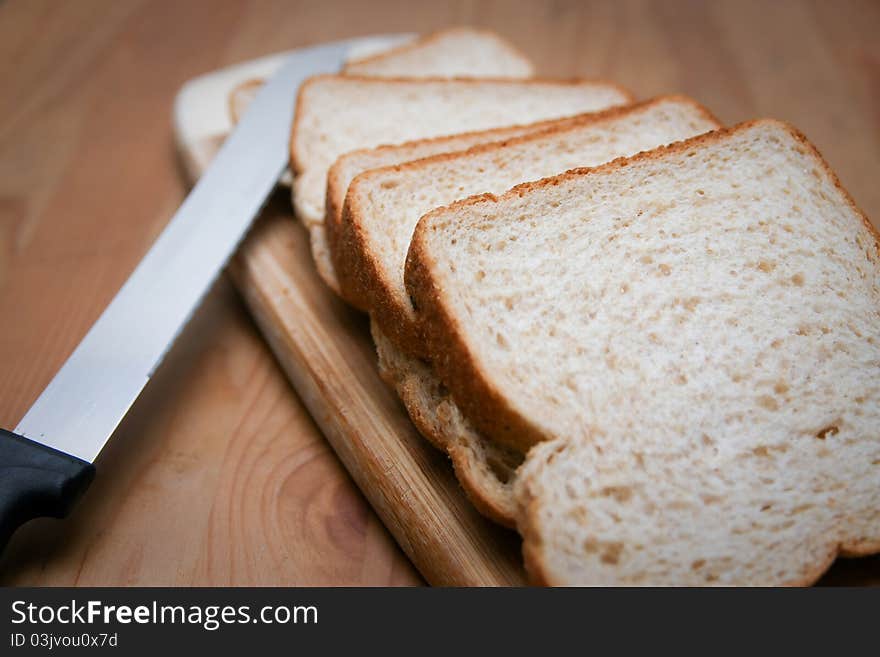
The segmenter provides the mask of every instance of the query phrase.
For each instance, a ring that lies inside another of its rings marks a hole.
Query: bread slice
[[[530,173],[539,179],[542,171],[566,170],[571,161],[587,164],[607,161],[622,153],[631,154],[651,147],[718,127],[717,123],[704,108],[687,98],[667,97],[635,106],[596,115],[581,116],[555,124],[555,131],[534,137],[477,149],[470,152],[445,155],[365,174],[378,198],[383,194],[391,181],[400,192],[381,206],[389,208],[388,227],[380,228],[381,220],[375,224],[377,233],[399,232],[408,240],[422,209],[450,202],[469,189],[483,190],[497,188],[503,191]],[[464,418],[428,364],[410,356],[385,335],[373,320],[373,332],[383,377],[395,388],[420,432],[437,446],[449,452],[462,485],[477,508],[496,522],[509,526],[515,522],[512,488],[516,468],[522,460],[522,452],[505,449],[493,441],[484,439]],[[398,286],[402,289],[405,250],[403,246],[394,264]],[[356,289],[353,298],[369,299],[370,295]],[[374,270],[368,266],[358,265],[362,276]],[[406,322],[412,312],[406,297]],[[487,171],[482,177],[473,173],[481,168]],[[442,188],[431,187],[437,181],[443,181]],[[365,199],[369,202],[373,195],[367,192]]]
[[[429,214],[417,226],[407,262],[406,283],[429,330],[432,363],[464,413],[485,434],[521,449],[548,438],[529,453],[515,484],[527,566],[538,581],[553,584],[805,584],[815,581],[837,555],[860,555],[880,551],[880,244],[876,233],[817,152],[796,130],[764,119],[608,164],[517,187],[499,198],[484,195]]]
[[[430,210],[481,192],[501,193],[519,183],[554,175],[578,166],[591,166],[717,129],[719,124],[706,109],[687,97],[670,96],[597,114],[582,115],[539,132],[453,154],[445,154],[415,162],[369,171],[357,176],[350,185],[337,231],[330,240],[331,254],[344,299],[357,299],[361,308],[370,312],[393,343],[411,355],[424,356],[424,346],[404,284],[404,264],[411,237],[419,218]]]
[[[457,27],[441,30],[406,44],[371,56],[348,62],[343,70],[349,74],[388,77],[415,76],[422,77],[500,77],[521,78],[533,75],[533,67],[528,58],[510,44],[493,32],[466,27]]]
[[[399,396],[417,429],[436,447],[449,455],[457,477],[469,499],[481,513],[496,522],[511,528],[515,527],[516,504],[513,494],[513,487],[516,470],[523,461],[522,453],[483,439],[464,418],[428,365],[403,353],[388,340],[375,323],[371,321],[371,331],[377,350],[380,376]]]
[[[339,289],[327,249],[324,226],[327,173],[334,161],[342,154],[362,148],[516,124],[526,123],[600,109],[627,102],[629,94],[613,84],[601,82],[529,80],[525,81],[499,80],[388,79],[332,75],[314,76],[300,87],[291,137],[291,164],[295,179],[293,197],[295,213],[309,229],[318,270],[331,288]]]

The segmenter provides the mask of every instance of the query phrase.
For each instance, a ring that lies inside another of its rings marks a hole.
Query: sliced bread
[[[305,223],[310,232],[313,252],[320,273],[331,288],[339,289],[327,248],[324,226],[327,171],[340,155],[357,149],[463,132],[531,122],[602,109],[627,102],[630,95],[615,85],[603,82],[528,80],[440,80],[388,79],[333,75],[312,77],[300,87],[291,137],[291,164],[294,175],[293,203],[296,215]]]
[[[704,109],[688,98],[668,97],[624,109],[569,120],[552,133],[478,149],[465,153],[446,155],[369,174],[377,195],[382,194],[387,180],[398,182],[405,188],[397,199],[404,206],[407,199],[415,199],[429,207],[450,202],[467,189],[505,189],[522,180],[518,174],[539,176],[542,169],[550,172],[565,170],[572,160],[585,164],[604,162],[623,153],[630,154],[714,128],[718,125]],[[512,526],[515,521],[512,488],[516,467],[522,459],[522,452],[507,450],[493,441],[484,439],[464,418],[428,364],[400,349],[377,327],[374,319],[373,328],[381,371],[398,393],[418,429],[430,441],[450,454],[458,477],[471,500],[485,515],[502,524]],[[406,209],[390,201],[384,206],[392,209],[388,224],[396,231],[394,216],[407,221]],[[396,276],[402,289],[405,249],[399,251]],[[405,238],[411,234],[420,211],[416,201],[409,201],[417,205]],[[439,192],[430,185],[439,179],[445,186]],[[492,173],[484,173],[485,184],[476,172],[481,168]],[[363,301],[373,298],[368,294],[360,294]],[[407,300],[407,322],[412,311]],[[526,154],[537,161],[532,163],[525,159]],[[362,275],[374,270],[362,267]],[[498,173],[499,166],[507,173]]]
[[[403,77],[419,78],[458,77],[525,78],[533,75],[533,66],[530,60],[509,43],[493,32],[467,27],[455,27],[438,31],[404,44],[364,57],[351,59],[343,67],[342,72],[349,75],[383,77]],[[265,82],[264,78],[254,77],[238,83],[231,91],[229,97],[229,108],[233,123],[237,123],[252,100]]]
[[[417,226],[407,262],[406,285],[426,323],[432,363],[463,412],[486,435],[522,450],[548,438],[529,453],[515,484],[527,566],[538,581],[554,584],[805,584],[816,580],[837,554],[860,555],[880,550],[880,249],[879,237],[814,148],[793,127],[767,120],[744,124],[630,158],[518,187],[503,195],[474,198],[428,214]]]
[[[591,166],[707,132],[720,126],[707,110],[688,97],[670,96],[569,120],[545,130],[462,152],[440,155],[410,163],[368,171],[357,176],[350,184],[339,225],[329,241],[333,261],[344,299],[357,299],[360,307],[370,312],[390,339],[410,355],[424,356],[423,344],[403,278],[406,255],[412,234],[420,217],[428,211],[481,192],[501,193],[517,184],[550,176],[578,166]]]
[[[350,61],[343,69],[346,74],[388,77],[415,76],[424,77],[497,77],[523,78],[533,75],[532,63],[526,57],[509,43],[493,32],[466,27],[457,27],[441,30],[411,42],[371,56]]]
[[[541,132],[551,127],[563,127],[581,119],[584,115],[566,118],[546,120],[528,124],[461,133],[440,137],[410,141],[400,144],[361,149],[340,156],[328,170],[325,206],[325,229],[329,250],[333,252],[333,241],[339,237],[344,202],[349,186],[356,176],[367,171],[415,161],[436,155],[464,151],[479,145],[499,142],[527,134]],[[355,307],[366,310],[363,299],[353,296],[343,297]],[[344,288],[337,291],[344,293]]]

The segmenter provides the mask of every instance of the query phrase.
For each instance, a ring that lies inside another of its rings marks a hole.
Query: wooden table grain
[[[0,426],[14,426],[125,279],[186,193],[170,128],[171,101],[187,78],[242,60],[324,40],[378,32],[425,31],[460,23],[495,29],[522,47],[545,75],[609,77],[631,88],[640,97],[675,91],[692,95],[729,122],[770,115],[793,122],[815,142],[868,216],[880,221],[880,2],[607,0],[539,2],[269,1],[12,0],[0,5],[0,356]],[[419,584],[420,578],[377,519],[327,445],[273,359],[226,278],[219,281],[99,460],[99,477],[68,521],[38,520],[19,530],[0,560],[0,583],[38,585],[322,585]],[[863,572],[880,572],[875,558],[838,563],[825,582],[864,581]]]

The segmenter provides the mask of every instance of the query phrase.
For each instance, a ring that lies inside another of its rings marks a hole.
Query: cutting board
[[[228,267],[231,276],[281,365],[317,424],[378,515],[426,580],[433,585],[463,586],[519,585],[525,583],[518,535],[484,519],[467,500],[445,455],[430,446],[416,431],[396,396],[380,379],[366,317],[341,302],[318,277],[311,259],[307,231],[293,218],[288,188],[279,187]],[[175,103],[175,135],[186,173],[193,183],[215,155],[230,127],[227,95],[236,84],[253,77],[271,74],[280,58],[269,57],[195,79],[183,87]]]
[[[288,189],[279,186],[229,266],[229,273],[274,353],[303,402],[360,489],[410,559],[430,584],[452,586],[525,585],[519,536],[486,520],[470,505],[455,478],[449,460],[420,437],[394,393],[380,380],[367,318],[344,304],[322,283],[312,263],[307,232],[293,217]],[[230,129],[229,94],[241,82],[273,73],[284,54],[253,61],[193,79],[182,88],[174,106],[175,136],[185,170],[192,183],[205,170]],[[880,585],[880,556],[863,559],[839,559],[819,584]]]

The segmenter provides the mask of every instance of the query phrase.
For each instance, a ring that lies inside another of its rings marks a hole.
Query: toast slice
[[[433,365],[466,417],[484,434],[521,450],[548,439],[530,451],[515,484],[526,564],[536,580],[552,584],[807,584],[816,580],[837,555],[865,555],[880,550],[880,247],[876,232],[814,148],[793,127],[763,119],[629,158],[515,188],[497,199],[486,194],[436,211],[419,221],[408,256],[405,283],[426,323]]]
[[[309,229],[318,271],[333,290],[339,289],[328,251],[324,226],[327,173],[334,161],[344,153],[368,147],[543,120],[602,109],[627,102],[630,95],[612,83],[583,81],[442,79],[389,79],[334,75],[312,77],[300,87],[291,137],[291,164],[294,175],[293,198],[295,213]]]
[[[522,78],[532,76],[533,64],[517,49],[493,32],[469,27],[456,27],[438,31],[414,41],[380,53],[348,62],[343,70],[346,74],[385,77],[499,77]]]
[[[426,355],[411,303],[404,286],[404,265],[411,236],[420,217],[431,210],[481,192],[501,193],[519,183],[554,175],[575,167],[596,165],[716,129],[720,124],[706,109],[687,97],[669,96],[596,114],[583,115],[538,132],[452,154],[444,154],[406,164],[368,171],[357,176],[349,186],[339,227],[328,243],[343,297],[358,300],[358,305],[371,314],[394,344],[412,356]]]
[[[585,164],[607,161],[623,153],[629,154],[719,127],[704,108],[687,98],[667,97],[639,105],[564,121],[552,132],[477,149],[467,153],[449,154],[366,174],[373,190],[364,195],[365,200],[380,198],[390,180],[402,194],[375,202],[390,210],[387,227],[376,228],[378,233],[401,232],[408,239],[421,212],[420,203],[428,208],[450,202],[469,189],[486,190],[495,187],[502,191],[523,179],[518,176],[565,170],[573,161]],[[476,507],[493,520],[507,526],[514,526],[516,508],[512,493],[515,471],[523,457],[521,452],[506,449],[493,441],[484,439],[464,418],[428,364],[408,354],[387,337],[374,319],[372,323],[381,372],[388,383],[394,387],[418,429],[429,441],[449,453],[461,484]],[[403,288],[404,246],[394,264],[398,286]],[[354,298],[369,299],[370,295],[355,289]],[[362,276],[373,270],[369,266],[357,265]],[[415,207],[406,204],[406,199],[419,199]],[[473,174],[481,168],[489,172],[480,177]],[[441,179],[444,186],[439,189],[431,185]],[[412,208],[415,218],[408,218],[407,208]],[[405,297],[407,316],[413,313]],[[404,222],[400,229],[394,222]]]

